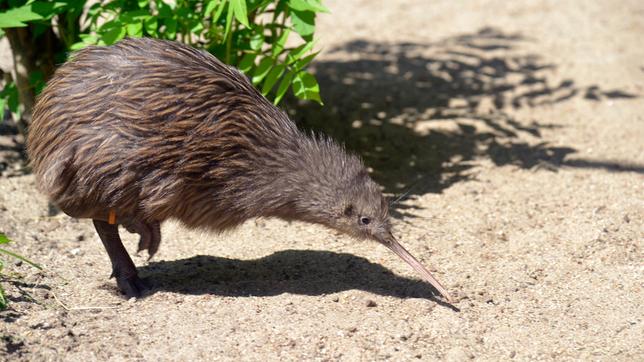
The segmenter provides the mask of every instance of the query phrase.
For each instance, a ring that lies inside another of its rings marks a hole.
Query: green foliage
[[[41,266],[37,264],[18,254],[12,252],[3,248],[0,248],[0,254],[4,254],[12,257],[22,261],[40,270],[42,270]],[[0,310],[4,310],[7,306],[7,302],[4,290],[0,284]],[[0,245],[7,244],[11,241],[4,234],[0,233]],[[4,265],[4,261],[0,258],[0,279],[4,279],[3,269]]]
[[[318,53],[313,51],[316,13],[329,11],[319,0],[112,0],[97,2],[87,9],[87,15],[80,17],[87,0],[9,0],[9,9],[0,14],[0,33],[3,28],[23,27],[29,24],[39,27],[57,25],[57,33],[66,49],[65,57],[70,50],[77,50],[89,45],[110,45],[126,37],[152,37],[179,41],[207,50],[223,61],[241,69],[261,92],[278,104],[290,88],[298,98],[322,103],[316,78],[305,69]],[[8,108],[18,116],[16,87],[9,83],[0,94],[0,109]],[[47,75],[34,76],[32,84],[38,91]],[[60,19],[72,20],[78,23],[76,33],[70,23]],[[56,16],[59,22],[51,21]],[[290,35],[298,35],[296,40]]]
[[[25,27],[29,24],[35,24],[40,26],[40,31],[47,26],[51,26],[51,19],[58,14],[66,13],[77,16],[81,14],[83,7],[87,0],[59,0],[51,1],[19,0],[7,0],[9,9],[0,14],[0,36],[4,35],[1,29],[17,27]]]
[[[0,92],[0,122],[3,121],[5,109],[8,109],[12,113],[13,119],[19,119],[21,115],[19,96],[18,88],[14,82],[9,82]],[[46,84],[43,72],[39,71],[34,71],[29,74],[29,84],[34,89],[36,94],[38,94]]]
[[[14,82],[10,82],[12,83],[7,84],[1,92],[0,90],[0,122],[2,122],[4,114],[4,110],[8,108],[13,115],[14,119],[20,118],[19,99],[18,90]]]

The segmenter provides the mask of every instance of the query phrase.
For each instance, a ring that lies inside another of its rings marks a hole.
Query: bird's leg
[[[94,219],[93,222],[95,227],[112,263],[112,273],[111,277],[115,277],[120,291],[128,297],[140,297],[148,288],[138,276],[136,268],[134,264],[122,243],[118,233],[118,226],[109,224],[108,222]]]
[[[123,226],[131,233],[136,233],[140,235],[140,238],[138,248],[138,252],[147,249],[150,260],[158,250],[161,240],[160,222],[156,221],[150,222],[145,222],[138,220],[133,220],[124,223]]]

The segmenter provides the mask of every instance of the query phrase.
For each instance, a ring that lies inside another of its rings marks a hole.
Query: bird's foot
[[[139,298],[147,293],[150,289],[148,285],[144,283],[142,279],[137,276],[139,275],[134,275],[129,277],[116,277],[117,285],[120,291],[128,298]]]
[[[137,253],[148,249],[149,259],[151,259],[158,250],[161,242],[160,223],[156,221],[150,222],[144,222],[139,220],[135,220],[122,224],[130,233],[136,233],[140,235]]]
[[[136,268],[120,239],[118,231],[118,226],[104,221],[95,219],[93,222],[112,263],[112,273],[111,277],[115,277],[120,291],[128,297],[140,297],[149,289],[142,280],[138,277]]]

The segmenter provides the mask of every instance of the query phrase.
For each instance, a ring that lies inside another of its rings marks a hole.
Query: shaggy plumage
[[[303,218],[312,221],[326,221],[326,216],[311,214],[312,208],[321,207],[325,215],[330,199],[343,189],[349,190],[369,177],[360,161],[329,139],[304,136],[286,115],[261,96],[244,75],[208,54],[178,43],[141,38],[125,40],[111,47],[90,47],[76,53],[71,61],[60,67],[40,97],[35,110],[28,142],[29,155],[40,187],[56,205],[72,216],[98,218],[113,208],[119,217],[161,221],[170,218],[177,218],[189,226],[223,230],[256,216],[279,216],[291,219]],[[372,183],[373,198],[380,198],[376,185]]]
[[[277,217],[323,224],[359,238],[373,238],[387,245],[392,240],[388,218],[388,206],[360,160],[329,139],[302,133],[288,117],[260,94],[243,74],[206,53],[176,42],[140,38],[127,39],[108,47],[89,47],[78,52],[56,71],[37,101],[28,139],[28,152],[39,187],[56,206],[75,218],[93,218],[112,261],[119,286],[127,294],[138,294],[139,280],[130,281],[137,276],[115,230],[106,222],[110,211],[115,212],[119,223],[142,236],[140,247],[154,254],[160,240],[159,223],[172,217],[190,226],[220,231],[233,227],[252,217]]]

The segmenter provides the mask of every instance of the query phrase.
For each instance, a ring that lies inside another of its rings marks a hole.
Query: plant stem
[[[39,265],[33,262],[22,256],[9,251],[5,249],[0,248],[0,252],[13,257],[27,263],[36,268],[40,270],[42,270],[42,267]]]
[[[226,43],[226,51],[225,60],[226,64],[231,64],[232,41],[232,35],[234,31],[235,22],[234,18],[232,18],[229,32],[227,36]]]

